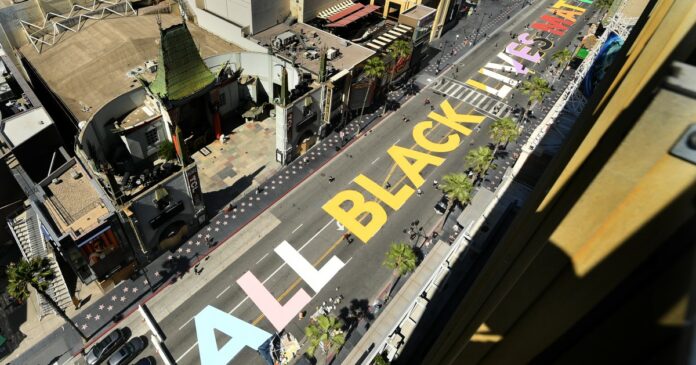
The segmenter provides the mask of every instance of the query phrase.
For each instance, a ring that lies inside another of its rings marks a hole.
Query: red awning
[[[373,5],[369,5],[354,13],[343,18],[336,22],[327,25],[327,27],[343,27],[378,10],[381,6]]]
[[[328,17],[327,20],[332,23],[337,21],[351,14],[352,14],[365,7],[363,4],[357,3],[335,14]]]

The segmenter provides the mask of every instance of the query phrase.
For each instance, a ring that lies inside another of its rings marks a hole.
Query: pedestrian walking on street
[[[386,182],[385,187],[386,189],[390,189],[391,188],[391,184],[388,182]]]
[[[433,187],[437,188],[438,186],[438,182],[437,180],[433,180]]]
[[[213,243],[213,237],[211,235],[207,235],[206,238],[206,243],[208,247],[212,247]]]
[[[422,191],[419,187],[416,192],[418,196],[421,196],[423,192]]]
[[[335,179],[334,177],[330,175],[328,179],[328,180],[331,184]]]

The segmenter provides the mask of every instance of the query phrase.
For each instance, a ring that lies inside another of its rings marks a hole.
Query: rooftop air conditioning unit
[[[338,57],[340,54],[339,50],[332,47],[327,50],[327,54],[326,55],[328,60],[332,60]]]

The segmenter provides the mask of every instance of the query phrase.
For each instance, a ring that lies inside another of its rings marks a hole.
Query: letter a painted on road
[[[332,256],[330,260],[319,270],[318,270],[309,262],[287,241],[284,241],[273,250],[316,292],[317,293],[328,283],[345,264],[337,256]]]
[[[311,301],[311,297],[302,289],[299,289],[288,301],[285,305],[281,305],[275,298],[249,270],[237,280],[237,283],[267,318],[276,329],[280,332],[292,319],[298,313]]]
[[[235,317],[224,312],[212,306],[207,306],[194,317],[200,360],[202,365],[220,365],[227,364],[246,346],[255,350],[262,345],[264,341],[271,337],[271,334]],[[231,337],[231,338],[222,348],[218,349],[215,334],[215,329]]]

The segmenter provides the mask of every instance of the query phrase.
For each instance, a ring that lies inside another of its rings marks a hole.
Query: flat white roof
[[[13,146],[17,146],[24,142],[44,129],[53,124],[52,120],[43,107],[38,107],[22,113],[17,114],[10,118],[2,121],[2,133]]]

